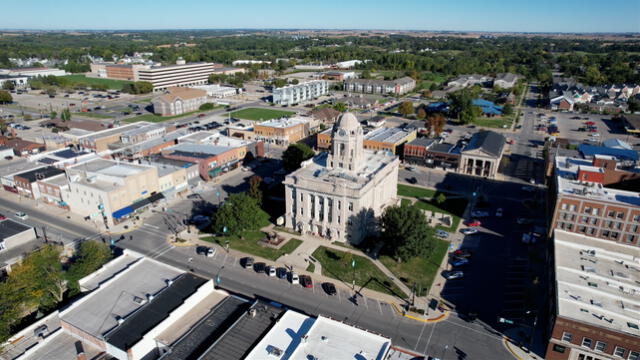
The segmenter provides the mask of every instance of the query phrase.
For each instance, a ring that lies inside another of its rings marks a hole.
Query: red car
[[[200,118],[204,117],[207,115],[203,113],[202,113],[197,116]]]
[[[588,132],[595,133],[593,132],[597,132],[597,128],[589,128]]]
[[[481,222],[479,220],[475,219],[465,222],[467,226],[476,227],[481,226]]]
[[[306,288],[311,288],[313,287],[313,283],[311,277],[307,275],[300,275],[299,280],[301,285]]]
[[[0,215],[0,220],[5,220],[6,218],[7,217],[1,214]]]

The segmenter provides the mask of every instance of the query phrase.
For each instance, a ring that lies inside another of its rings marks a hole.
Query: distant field
[[[128,81],[118,80],[86,77],[85,75],[81,75],[75,74],[77,75],[67,75],[61,77],[67,79],[74,83],[80,83],[90,85],[94,85],[103,84],[114,90],[121,90],[124,84],[132,83]]]
[[[232,112],[230,115],[232,117],[249,120],[255,121],[264,120],[268,120],[276,118],[286,117],[291,116],[295,114],[295,112],[279,110],[268,109],[258,108],[247,108]]]

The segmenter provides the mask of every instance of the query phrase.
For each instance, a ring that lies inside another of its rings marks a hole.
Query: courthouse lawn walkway
[[[291,253],[299,246],[302,244],[302,240],[294,238],[289,239],[287,242],[278,249],[273,248],[262,245],[259,241],[267,235],[263,231],[258,230],[254,231],[246,231],[242,233],[242,238],[235,235],[203,238],[202,240],[218,244],[224,248],[226,241],[229,241],[229,247],[232,249],[257,256],[274,261],[283,255]]]

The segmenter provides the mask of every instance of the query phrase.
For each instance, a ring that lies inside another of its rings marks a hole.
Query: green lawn
[[[310,262],[306,269],[306,271],[313,273],[315,269],[315,264],[312,262]]]
[[[482,117],[476,119],[473,123],[478,126],[484,127],[497,128],[503,128],[503,124],[510,128],[513,120],[511,117],[496,117],[490,118]]]
[[[85,112],[86,113],[79,112],[77,113],[72,113],[72,116],[88,117],[92,118],[103,119],[113,119],[113,116],[108,115],[99,113]]]
[[[356,263],[355,272],[355,280],[356,288],[365,287],[377,291],[402,297],[407,297],[398,287],[367,258],[349,253],[320,246],[312,255],[322,266],[322,275],[334,278],[342,282],[346,285],[351,285],[354,278],[354,270],[352,267],[352,261],[354,258]]]
[[[426,295],[429,289],[432,285],[434,279],[439,270],[443,258],[447,253],[449,245],[447,241],[435,238],[435,245],[433,251],[426,257],[415,257],[399,263],[389,256],[382,256],[379,258],[382,263],[411,289],[416,283],[416,293],[421,295]]]
[[[464,198],[449,198],[456,196],[445,194],[447,198],[443,204],[437,204],[434,200],[440,193],[435,190],[426,189],[399,184],[398,187],[398,196],[413,197],[418,199],[414,205],[423,210],[438,212],[452,215],[452,224],[450,227],[440,226],[436,226],[436,228],[451,232],[456,230],[460,222],[468,201]],[[410,199],[402,199],[401,204],[410,204]]]
[[[209,237],[203,239],[203,240],[216,243],[225,247],[225,243],[228,239],[230,248],[242,252],[257,256],[274,261],[281,256],[293,252],[302,242],[302,240],[292,238],[279,249],[272,248],[261,245],[259,241],[265,237],[265,233],[259,230],[249,231],[243,233],[243,238],[236,236],[231,236]]]
[[[84,75],[75,74],[77,75],[70,75],[62,76],[62,78],[66,78],[75,84],[97,85],[103,84],[109,87],[109,89],[117,90],[121,90],[123,86],[128,83],[133,83],[129,81],[109,79],[99,78],[93,78],[87,77]]]
[[[436,192],[436,190],[427,189],[423,188],[406,185],[402,184],[397,184],[397,190],[398,196],[415,197],[417,198],[424,197],[430,198],[434,196]]]
[[[231,117],[255,121],[264,120],[268,120],[276,118],[287,117],[295,114],[295,112],[289,111],[277,110],[258,108],[246,108],[230,113]]]
[[[135,100],[134,103],[139,104],[147,104],[151,102],[152,98],[145,98],[143,99]]]
[[[124,121],[128,123],[138,122],[142,121],[153,122],[162,122],[175,119],[190,116],[200,111],[192,111],[194,112],[185,113],[180,115],[170,116],[163,116],[152,114],[145,114],[125,119]]]

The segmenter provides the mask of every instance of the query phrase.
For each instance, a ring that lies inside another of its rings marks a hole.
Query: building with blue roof
[[[503,112],[503,107],[496,104],[490,101],[483,99],[476,99],[472,100],[472,105],[482,108],[483,115],[488,116],[501,116]]]
[[[638,151],[625,149],[616,148],[600,146],[586,144],[582,144],[578,146],[578,151],[586,158],[592,158],[597,155],[611,156],[621,161],[638,161],[639,157]]]

